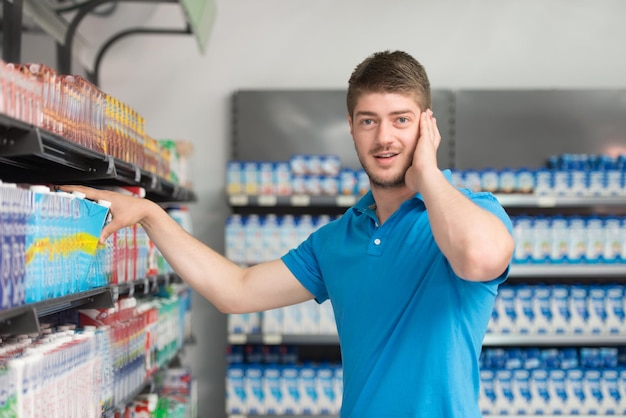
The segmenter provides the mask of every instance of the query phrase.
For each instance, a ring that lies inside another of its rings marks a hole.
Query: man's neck
[[[381,225],[399,208],[401,204],[415,195],[416,194],[405,186],[400,187],[390,188],[382,188],[372,187],[372,193],[376,206],[376,214]]]

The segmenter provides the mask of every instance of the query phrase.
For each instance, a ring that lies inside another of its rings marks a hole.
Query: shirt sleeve
[[[504,224],[511,235],[513,235],[513,227],[511,219],[495,196],[489,192],[482,192],[472,193],[465,189],[464,191],[473,202],[482,208],[497,216]],[[497,278],[489,282],[496,285],[505,281],[508,277],[511,265],[510,261],[508,265],[502,274]]]
[[[317,258],[314,244],[318,234],[314,232],[303,242],[296,248],[291,250],[281,258],[287,267],[308,291],[312,293],[318,303],[322,303],[329,298],[328,292],[323,279]]]

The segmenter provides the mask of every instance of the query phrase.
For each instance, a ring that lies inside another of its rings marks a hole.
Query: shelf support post
[[[21,41],[22,27],[23,5],[23,0],[2,0],[2,50],[2,59],[6,62],[19,63],[21,59]]]

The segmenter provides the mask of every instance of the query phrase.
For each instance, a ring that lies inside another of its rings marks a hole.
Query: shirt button
[[[374,240],[374,244],[376,245],[380,245],[381,241],[381,240],[377,238]]]

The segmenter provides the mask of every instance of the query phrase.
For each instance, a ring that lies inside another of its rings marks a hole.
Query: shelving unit
[[[139,186],[145,189],[147,198],[163,204],[171,202],[188,202],[197,200],[195,194],[191,191],[134,165],[94,151],[42,129],[0,114],[0,177],[3,181],[24,184],[45,184],[49,185],[72,184],[82,184],[96,187],[113,186]],[[114,307],[117,301],[124,297],[145,296],[155,294],[162,288],[182,281],[173,273],[165,273],[128,282],[110,285],[35,303],[21,305],[10,309],[0,310],[0,332],[4,335],[41,334],[40,320],[51,315],[75,309],[108,308]],[[152,376],[132,390],[125,399],[117,400],[115,405],[103,413],[103,417],[112,417],[133,400],[135,396],[154,386],[154,381]],[[176,356],[162,370],[177,361]]]
[[[565,263],[539,264],[531,263],[521,264],[512,264],[508,282],[513,284],[518,283],[583,282],[591,280],[595,283],[609,282],[617,283],[626,281],[626,266],[622,263],[605,264]],[[301,211],[305,213],[340,213],[358,201],[358,196],[313,196],[233,195],[228,197],[233,212],[246,214],[263,213],[286,214]],[[613,212],[623,213],[626,208],[626,197],[580,197],[517,195],[496,195],[507,211],[514,213],[541,213],[546,212],[558,213],[564,210],[592,213],[599,208]],[[607,347],[626,346],[626,336],[619,334],[564,335],[556,334],[522,335],[523,334],[487,334],[483,341],[483,347]],[[285,334],[261,332],[257,334],[229,334],[228,341],[230,345],[289,345],[313,347],[320,346],[335,346],[339,343],[337,334]],[[247,415],[229,415],[229,418],[243,418]],[[490,415],[496,418],[500,416]]]
[[[174,273],[148,277],[132,282],[123,283],[94,289],[61,297],[24,305],[10,309],[0,310],[0,334],[22,334],[41,333],[39,319],[52,314],[75,308],[85,309],[96,308],[110,308],[123,296],[130,297],[137,295],[145,296],[157,292],[160,286],[167,286],[172,283],[181,281]]]
[[[96,186],[108,185],[139,186],[145,189],[147,198],[159,202],[187,202],[196,200],[196,195],[192,191],[164,179],[137,166],[94,151],[42,129],[0,114],[0,177],[4,181],[20,183],[71,184],[77,183]]]

